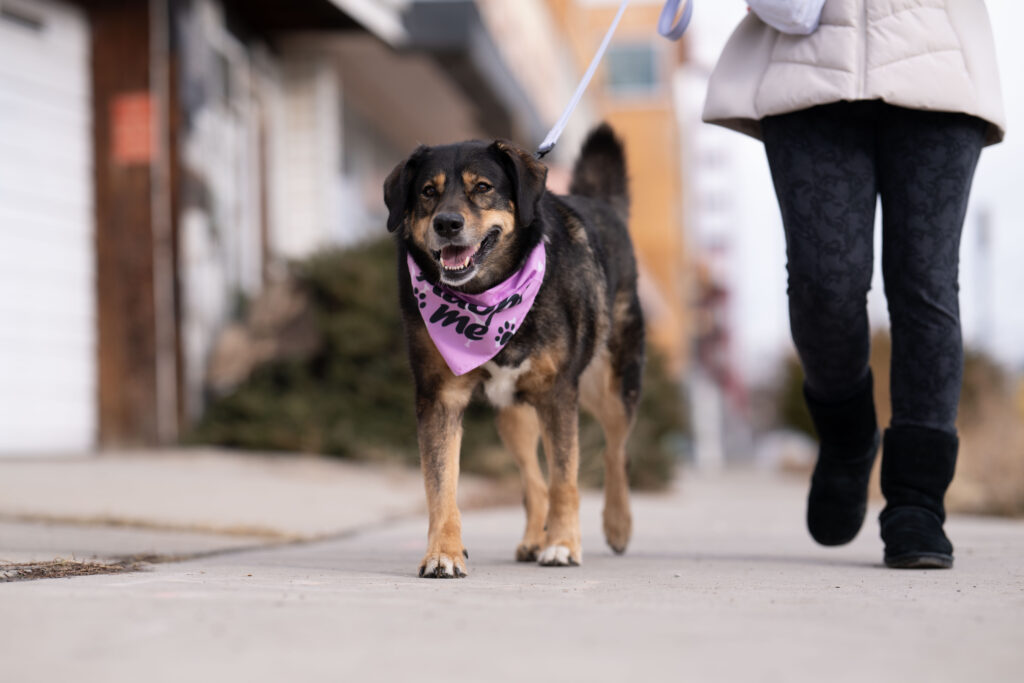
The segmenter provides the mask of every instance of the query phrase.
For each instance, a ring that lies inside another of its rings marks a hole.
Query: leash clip
[[[683,13],[678,22],[674,26],[673,23],[678,12],[680,4],[684,0],[666,0],[658,21],[658,30],[659,34],[666,38],[674,41],[678,41],[688,28],[692,16],[694,0],[688,0],[684,8]]]

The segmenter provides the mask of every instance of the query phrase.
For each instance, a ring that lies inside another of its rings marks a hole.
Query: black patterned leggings
[[[954,433],[963,369],[963,356],[958,299],[959,242],[972,180],[988,124],[967,115],[909,110],[874,101],[837,103],[762,119],[764,142],[786,232],[789,306],[792,335],[804,370],[809,394],[822,401],[843,400],[856,391],[868,371],[870,333],[865,304],[873,270],[873,231],[876,197],[882,197],[882,267],[892,335],[891,392],[893,426],[920,426]]]

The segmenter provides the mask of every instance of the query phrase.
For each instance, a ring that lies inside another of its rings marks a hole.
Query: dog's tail
[[[628,222],[629,204],[624,146],[607,123],[602,123],[591,131],[584,142],[574,168],[570,188],[570,194],[576,194],[607,201],[623,221]]]

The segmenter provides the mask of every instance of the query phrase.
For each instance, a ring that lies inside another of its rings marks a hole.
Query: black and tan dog
[[[397,231],[400,295],[415,383],[419,443],[429,511],[428,549],[419,567],[420,576],[445,578],[467,575],[456,496],[463,411],[478,388],[498,408],[498,432],[519,465],[525,489],[526,529],[515,559],[549,565],[573,565],[582,562],[577,477],[579,460],[578,405],[596,415],[606,435],[604,530],[608,544],[619,554],[625,550],[631,531],[625,446],[639,398],[643,362],[644,328],[637,293],[637,270],[627,227],[628,202],[623,148],[608,126],[602,125],[589,134],[576,164],[568,197],[545,191],[547,168],[528,153],[502,140],[420,148],[391,172],[384,186],[389,231]],[[405,260],[409,254],[430,284],[456,292],[480,293],[511,277],[538,243],[544,242],[548,265],[534,305],[506,346],[490,361],[462,375],[453,374],[428,334]],[[538,437],[543,441],[550,482],[546,484],[537,460]]]

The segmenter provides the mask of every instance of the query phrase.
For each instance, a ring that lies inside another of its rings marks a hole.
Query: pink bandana
[[[499,353],[519,328],[534,303],[545,273],[546,253],[543,243],[539,243],[530,254],[522,268],[505,281],[479,294],[469,294],[451,290],[441,285],[430,285],[410,255],[406,259],[421,314],[431,338],[454,375],[462,375],[482,365]]]

